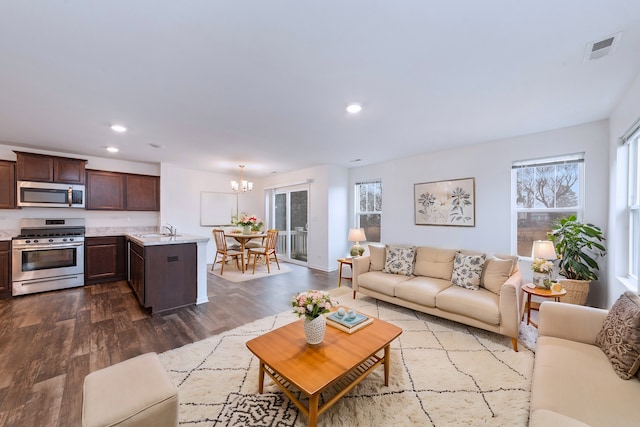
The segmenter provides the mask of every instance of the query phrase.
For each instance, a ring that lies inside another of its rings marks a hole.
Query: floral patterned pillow
[[[479,255],[464,255],[460,253],[457,253],[454,260],[453,270],[451,282],[454,285],[469,289],[475,290],[479,289],[482,271],[486,256],[485,254]]]
[[[408,276],[412,275],[413,273],[415,257],[415,252],[416,248],[412,246],[410,247],[397,247],[386,245],[386,255],[385,266],[383,272],[394,274],[400,274]]]
[[[610,310],[603,324],[602,328],[596,337],[595,344],[602,349],[609,359],[617,375],[621,378],[627,380],[634,376],[640,367],[640,297],[632,292],[628,291],[619,297]]]

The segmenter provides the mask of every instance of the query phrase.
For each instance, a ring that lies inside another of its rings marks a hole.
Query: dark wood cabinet
[[[153,176],[128,174],[126,177],[126,209],[134,211],[158,211],[160,207],[159,204],[159,177]]]
[[[12,209],[16,207],[16,191],[15,168],[15,163],[8,161],[0,161],[0,209]]]
[[[12,293],[11,290],[11,241],[0,241],[0,298],[10,297]]]
[[[86,160],[44,155],[32,153],[16,152],[17,160],[16,174],[19,181],[55,182],[71,184],[85,184],[85,168]]]
[[[88,170],[86,179],[87,183],[86,188],[86,209],[95,210],[125,210],[124,194],[125,188],[125,175],[120,173],[92,170]]]
[[[145,270],[144,247],[141,246],[133,242],[129,242],[129,282],[140,304],[145,306],[145,295],[144,291],[145,277]]]
[[[87,197],[86,208],[92,210],[119,210],[142,211],[159,211],[159,190],[160,178],[156,176],[140,175],[93,170],[87,170]]]
[[[87,237],[85,240],[85,284],[89,285],[92,284],[112,282],[126,279],[126,238],[123,236],[110,236],[106,237]]]
[[[195,304],[197,296],[197,247],[195,243],[141,246],[130,240],[129,257],[129,276],[130,284],[140,302],[143,306],[151,309],[152,313],[176,308],[191,304]]]

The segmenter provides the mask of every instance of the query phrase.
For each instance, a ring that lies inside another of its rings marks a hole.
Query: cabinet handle
[[[179,256],[168,256],[167,258],[167,262],[175,262],[179,261]]]

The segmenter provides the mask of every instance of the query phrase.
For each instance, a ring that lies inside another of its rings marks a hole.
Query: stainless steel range
[[[85,223],[84,218],[60,219],[43,219],[29,218],[20,220],[21,234],[12,240],[12,292],[13,296],[80,286],[84,286],[84,245]]]

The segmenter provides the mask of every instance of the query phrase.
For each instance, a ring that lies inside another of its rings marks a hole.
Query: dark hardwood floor
[[[125,281],[50,292],[0,300],[0,426],[81,426],[82,388],[85,375],[93,371],[144,353],[154,351],[159,353],[209,337],[252,321],[290,309],[290,298],[294,293],[310,289],[328,290],[337,287],[337,272],[328,273],[288,264],[292,272],[240,283],[229,282],[208,273],[208,303],[169,311],[151,316],[140,307],[129,285]]]

